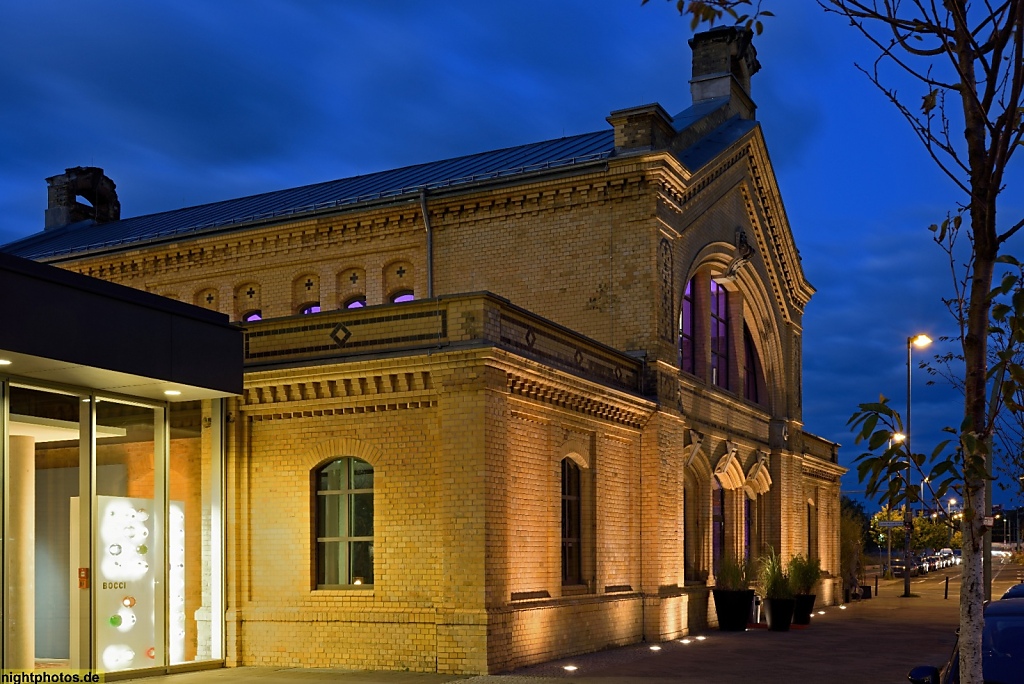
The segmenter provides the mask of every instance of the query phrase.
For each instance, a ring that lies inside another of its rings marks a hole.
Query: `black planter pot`
[[[744,631],[747,626],[751,611],[754,594],[754,590],[735,590],[712,589],[720,631]]]
[[[811,615],[813,611],[816,595],[812,594],[796,594],[794,597],[794,606],[792,623],[798,625],[809,625],[811,620]]]
[[[793,616],[794,604],[794,599],[772,599],[766,598],[763,601],[768,629],[772,631],[789,631]]]

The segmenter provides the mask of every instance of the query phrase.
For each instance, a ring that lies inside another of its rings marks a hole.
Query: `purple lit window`
[[[348,309],[361,308],[366,306],[366,299],[364,295],[358,295],[347,300],[344,304],[343,308]]]
[[[392,303],[399,303],[413,301],[414,299],[414,294],[412,290],[402,290],[392,295],[391,300]]]
[[[314,302],[302,306],[300,309],[300,313],[304,315],[318,313],[322,310],[321,309],[319,302]]]
[[[695,314],[693,294],[694,281],[692,278],[687,284],[684,292],[680,317],[679,340],[679,350],[680,356],[679,361],[680,369],[691,373],[695,373],[694,332]]]
[[[242,321],[246,322],[262,320],[261,310],[252,310],[242,315]]]
[[[729,350],[728,327],[727,290],[716,282],[711,281],[711,351],[712,383],[728,390],[728,354]]]

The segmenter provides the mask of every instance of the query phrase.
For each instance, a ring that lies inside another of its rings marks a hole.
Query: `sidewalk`
[[[912,580],[912,598],[902,598],[903,580],[879,581],[879,596],[851,604],[845,609],[826,607],[824,615],[816,615],[809,627],[779,634],[760,629],[739,633],[710,632],[701,640],[663,642],[659,651],[650,650],[653,644],[641,644],[563,659],[518,670],[505,675],[462,677],[434,674],[295,669],[239,668],[174,675],[145,680],[154,684],[234,684],[256,680],[261,684],[318,684],[335,681],[344,684],[440,684],[457,681],[467,684],[567,684],[571,681],[593,684],[622,684],[791,682],[866,683],[905,682],[909,669],[920,664],[941,664],[952,651],[958,617],[959,572],[955,567]],[[994,564],[993,596],[998,598],[1015,579],[1016,566]],[[950,575],[948,600],[943,598],[946,575]],[[569,664],[578,667],[573,673],[563,669]]]

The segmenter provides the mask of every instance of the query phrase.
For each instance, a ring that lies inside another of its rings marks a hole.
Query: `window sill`
[[[372,593],[375,585],[322,585],[313,588],[312,592],[356,593]]]

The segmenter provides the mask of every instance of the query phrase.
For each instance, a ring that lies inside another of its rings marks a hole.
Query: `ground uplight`
[[[563,667],[563,669],[569,672],[573,672],[577,670],[577,666],[573,665],[568,665]]]

